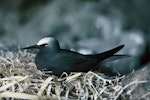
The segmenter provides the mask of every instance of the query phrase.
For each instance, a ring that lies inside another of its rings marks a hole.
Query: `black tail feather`
[[[113,61],[126,58],[131,57],[128,55],[114,55],[102,61],[101,63],[104,63]]]
[[[93,55],[85,55],[90,58],[97,59],[100,61],[101,61],[112,56],[117,52],[123,48],[124,46],[125,45],[121,45],[113,49],[109,50],[108,51],[97,54]]]

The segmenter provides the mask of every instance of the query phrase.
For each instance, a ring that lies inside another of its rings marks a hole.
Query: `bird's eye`
[[[46,44],[39,45],[42,47],[46,47],[48,44],[44,43]]]

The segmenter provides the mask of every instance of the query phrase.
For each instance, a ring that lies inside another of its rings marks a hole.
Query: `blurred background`
[[[40,39],[47,36],[53,36],[59,41],[62,48],[73,49],[79,52],[87,54],[90,53],[96,53],[111,49],[122,44],[125,44],[125,49],[124,47],[118,54],[127,54],[132,56],[129,58],[120,60],[109,63],[108,62],[106,66],[110,64],[115,68],[116,66],[120,66],[117,70],[122,73],[128,72],[134,69],[137,69],[141,67],[150,63],[150,12],[150,1],[148,0],[0,0],[0,50],[12,50],[15,48],[23,47],[35,44]]]

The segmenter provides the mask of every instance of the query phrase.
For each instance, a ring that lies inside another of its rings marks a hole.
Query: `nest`
[[[60,100],[75,99],[88,100],[90,99],[95,100],[100,99],[98,100],[106,99],[113,100],[130,98],[131,93],[133,90],[129,87],[138,86],[134,84],[143,83],[145,83],[145,81],[134,81],[128,84],[124,85],[123,86],[122,81],[125,77],[126,76],[118,77],[108,77],[100,73],[92,72],[90,71],[86,73],[80,73],[82,72],[74,73],[70,73],[72,74],[68,75],[65,73],[62,74],[62,77],[57,77],[50,74],[50,72],[42,72],[37,69],[35,64],[34,61],[35,54],[32,54],[25,51],[11,52],[3,52],[2,50],[0,57],[0,98],[15,99],[31,99],[38,100],[45,99]]]

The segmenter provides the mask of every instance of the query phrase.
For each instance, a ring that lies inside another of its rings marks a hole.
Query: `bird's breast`
[[[48,69],[48,65],[46,64],[51,63],[51,59],[52,59],[51,55],[43,53],[38,53],[35,58],[35,63],[38,69],[40,70],[44,69]]]

